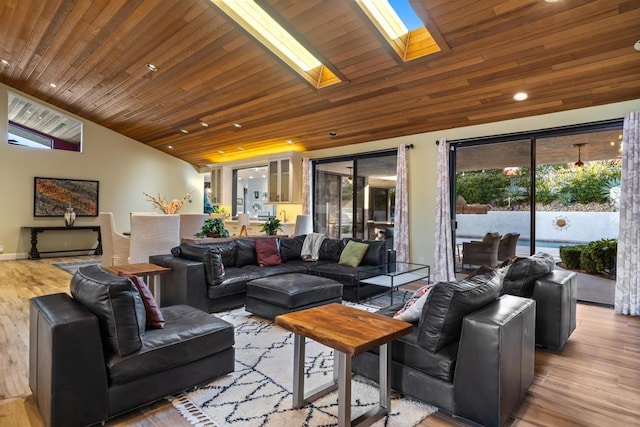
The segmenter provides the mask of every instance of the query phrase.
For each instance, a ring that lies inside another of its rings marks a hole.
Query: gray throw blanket
[[[307,261],[317,261],[319,256],[320,246],[321,248],[322,243],[327,237],[326,235],[319,233],[312,233],[306,235],[302,248],[301,252],[301,256],[302,260]]]

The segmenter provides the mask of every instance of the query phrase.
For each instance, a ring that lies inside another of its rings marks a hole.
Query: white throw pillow
[[[398,312],[393,315],[395,319],[412,323],[418,321],[429,293],[433,285],[429,284],[422,287],[415,291],[413,295]]]

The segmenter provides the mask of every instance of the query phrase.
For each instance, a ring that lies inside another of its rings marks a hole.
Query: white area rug
[[[235,325],[236,370],[197,390],[179,395],[171,399],[172,403],[193,426],[240,426],[244,427],[265,426],[328,426],[337,425],[337,392],[330,393],[301,409],[292,409],[293,345],[293,334],[268,321],[252,315],[241,308],[217,315]],[[413,426],[437,410],[432,406],[406,398],[396,393],[392,393],[392,402],[390,414],[377,422],[375,426]],[[332,377],[333,350],[307,339],[305,370],[305,390],[327,383]],[[378,404],[378,385],[356,375],[352,383],[352,418],[356,417]]]

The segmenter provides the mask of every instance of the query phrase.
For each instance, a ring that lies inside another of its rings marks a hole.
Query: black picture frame
[[[77,217],[97,217],[99,212],[99,181],[74,179],[34,177],[34,217],[56,217],[63,216],[68,206],[72,207]]]

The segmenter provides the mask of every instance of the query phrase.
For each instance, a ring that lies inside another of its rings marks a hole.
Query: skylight
[[[267,13],[253,0],[209,0],[248,32],[315,87],[320,88],[340,82],[340,79],[336,76]]]
[[[415,12],[409,3],[409,0],[388,0],[389,4],[397,14],[406,27],[410,30],[414,30],[424,26],[424,24]]]
[[[407,0],[356,0],[372,22],[403,61],[407,61],[441,51],[439,46]]]

